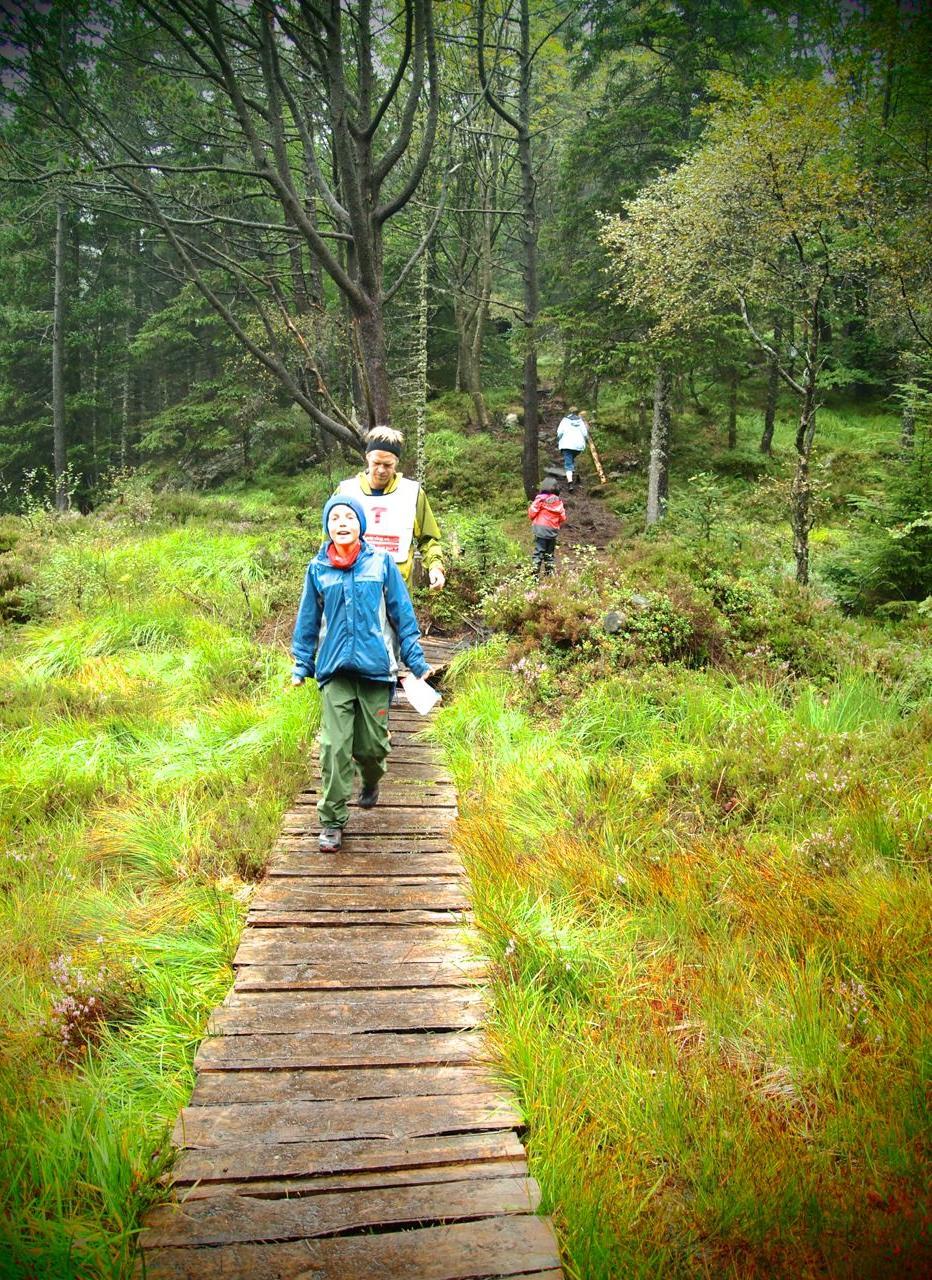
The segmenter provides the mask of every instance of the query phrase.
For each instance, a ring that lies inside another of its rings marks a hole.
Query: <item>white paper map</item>
[[[421,715],[427,715],[441,699],[441,695],[424,679],[415,678],[410,672],[401,677],[401,684],[406,697],[411,706]]]

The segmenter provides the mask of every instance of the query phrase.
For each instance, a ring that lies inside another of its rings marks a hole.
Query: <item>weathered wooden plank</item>
[[[363,834],[357,831],[352,852],[393,853],[414,853],[451,852],[451,841],[448,833],[419,832],[391,834],[381,833]],[[273,852],[273,857],[280,851],[306,850],[317,854],[317,841],[307,833],[284,832],[277,840]],[[340,856],[346,856],[348,851],[344,850]]]
[[[434,745],[426,742],[407,741],[402,743],[394,743],[391,747],[388,758],[388,770],[390,775],[396,769],[399,764],[425,764],[430,763],[433,768],[445,769]]]
[[[523,1123],[513,1100],[499,1092],[489,1090],[470,1094],[389,1097],[367,1100],[364,1107],[356,1100],[284,1101],[184,1107],[175,1124],[172,1141],[180,1148],[220,1148],[248,1143],[270,1145],[309,1140],[428,1137],[454,1132],[501,1129]]]
[[[410,893],[422,897],[427,891],[435,890],[442,896],[452,892],[465,898],[463,891],[464,877],[460,874],[411,875],[398,866],[394,875],[383,876],[342,874],[339,868],[335,869],[331,858],[329,873],[313,878],[292,876],[288,877],[280,876],[261,885],[254,896],[253,903],[264,900],[276,903],[291,901],[296,905],[304,906],[334,894],[345,894],[350,901],[361,894],[369,901],[374,893],[385,892],[387,902],[403,901]],[[323,854],[318,861],[322,871],[326,865]]]
[[[463,924],[468,921],[468,914],[454,909],[449,910],[405,909],[376,911],[363,909],[291,911],[287,909],[256,911],[248,916],[248,924],[258,929],[277,928],[281,926],[292,926],[321,927],[329,930],[335,926],[373,926],[377,927],[413,925]]]
[[[267,871],[269,878],[291,877],[337,879],[350,884],[354,878],[369,877],[400,877],[411,879],[427,876],[463,876],[463,866],[458,856],[451,850],[433,853],[407,852],[342,853],[336,865],[332,855],[318,853],[315,842],[308,841],[305,851],[290,850],[277,852]]]
[[[417,987],[453,987],[474,986],[486,975],[487,967],[479,960],[456,964],[443,961],[436,964],[420,964],[371,966],[348,963],[281,965],[242,965],[238,969],[234,985],[236,991],[309,990],[341,990],[351,988],[407,989]]]
[[[324,1031],[332,1027],[346,1033],[411,1030],[466,1029],[477,1026],[484,1009],[484,994],[477,990],[452,988],[410,990],[402,999],[397,989],[359,992],[356,999],[348,992],[293,993],[286,991],[235,993],[229,1002],[216,1008],[209,1017],[210,1034],[229,1035]]]
[[[251,1182],[270,1180],[312,1179],[353,1174],[366,1174],[374,1177],[393,1171],[418,1169],[428,1171],[453,1164],[523,1159],[524,1151],[514,1131],[476,1132],[428,1138],[332,1141],[313,1141],[275,1145],[250,1143],[237,1147],[185,1150],[180,1152],[171,1174],[171,1182],[179,1186],[196,1183]]]
[[[458,888],[464,884],[464,873],[462,868],[453,871],[413,872],[404,870],[406,860],[395,857],[388,861],[388,868],[378,872],[369,869],[362,874],[335,869],[333,859],[322,853],[317,859],[305,858],[305,862],[313,865],[314,875],[295,875],[283,871],[274,877],[274,884],[267,886],[281,892],[289,888],[303,892],[312,892],[335,888],[349,888],[368,889],[386,883],[395,888],[411,887],[420,888],[432,883],[439,883]],[[355,863],[365,868],[365,860],[354,859]],[[377,860],[377,865],[385,866],[386,860]]]
[[[202,1182],[184,1189],[184,1201],[205,1199],[218,1194],[244,1197],[273,1198],[342,1189],[351,1191],[374,1187],[443,1182],[456,1182],[492,1177],[527,1177],[527,1164],[522,1150],[521,1156],[516,1158],[475,1160],[465,1163],[424,1166],[404,1169],[381,1169],[364,1172],[316,1176],[311,1178],[258,1179],[242,1182]],[[483,1134],[469,1134],[462,1137],[481,1137]]]
[[[408,926],[397,928],[388,925],[383,929],[338,926],[330,930],[308,930],[298,926],[277,930],[273,937],[266,932],[248,929],[244,932],[234,963],[244,963],[252,961],[294,963],[310,960],[321,961],[326,959],[377,964],[394,960],[399,963],[424,961],[434,963],[448,957],[456,958],[473,954],[479,940],[469,928],[453,927],[446,923],[438,926]]]
[[[397,780],[393,776],[380,785],[378,808],[412,806],[438,808],[446,807],[456,808],[457,794],[454,786],[425,780],[416,785],[413,781]],[[313,785],[294,801],[289,812],[301,812],[308,809],[315,809],[323,791],[319,786]],[[349,802],[351,807],[358,808],[358,799],[355,795]]]
[[[299,834],[291,833],[279,838],[273,851],[274,860],[285,854],[330,858],[332,867],[342,866],[347,858],[374,854],[406,856],[434,854],[450,855],[453,851],[448,836],[425,833],[412,833],[396,835],[361,835],[356,831],[351,848],[341,850],[338,863],[332,855],[320,855],[316,837],[308,833]]]
[[[210,1072],[202,1072],[198,1078],[191,1101],[191,1106],[308,1101],[346,1101],[404,1096],[450,1095],[503,1089],[488,1068],[483,1066],[410,1066],[391,1068]]]
[[[559,1258],[552,1230],[546,1221],[532,1215],[519,1215],[417,1229],[269,1244],[252,1243],[157,1250],[152,1253],[146,1269],[147,1280],[202,1280],[208,1275],[219,1280],[310,1280],[372,1280],[376,1275],[382,1280],[471,1280],[481,1277],[510,1277],[559,1268]]]
[[[398,774],[403,777],[408,766],[428,767],[438,780],[442,778],[449,782],[450,778],[449,771],[439,756],[436,747],[429,742],[417,740],[416,735],[410,735],[407,741],[392,743],[387,758],[387,770],[386,781]],[[309,760],[311,785],[320,779],[319,761],[316,755]]]
[[[416,806],[422,808],[456,808],[456,793],[454,788],[445,786],[425,785],[422,790],[417,791],[410,785],[397,785],[381,784],[377,808],[405,807]],[[292,805],[289,814],[300,813],[309,809],[316,810],[316,805],[322,794],[322,790],[315,788],[302,793],[302,800]],[[349,802],[349,807],[353,810],[359,810],[358,798],[352,798]]]
[[[250,905],[252,911],[278,910],[284,907],[294,910],[356,909],[365,908],[371,910],[422,908],[440,910],[467,910],[470,903],[458,881],[438,877],[408,884],[386,879],[354,884],[344,883],[309,883],[301,880],[275,880],[264,883],[254,896]]]
[[[538,1186],[531,1178],[499,1178],[440,1184],[381,1188],[270,1201],[239,1197],[216,1197],[191,1203],[159,1206],[150,1213],[140,1239],[141,1248],[230,1244],[240,1242],[287,1241],[381,1226],[430,1221],[462,1221],[494,1215],[533,1214],[541,1200]]]
[[[402,784],[411,781],[422,781],[437,785],[452,785],[452,776],[446,766],[432,754],[420,747],[410,751],[405,747],[399,747],[389,753],[388,760],[388,771],[385,777],[385,784],[397,782]],[[316,786],[319,781],[319,768],[315,768],[310,775],[307,786]]]
[[[564,1280],[564,1274],[561,1268],[554,1268],[541,1271],[525,1272],[520,1272],[520,1280]],[[503,1280],[502,1276],[494,1279],[497,1280]],[[504,1280],[512,1280],[512,1278],[504,1278]]]
[[[384,808],[377,806],[372,810],[354,810],[352,821],[345,830],[345,835],[404,835],[416,833],[425,833],[435,837],[452,829],[455,821],[455,811],[446,808],[426,810],[415,806]],[[283,818],[283,829],[320,830],[315,807],[300,810],[290,810]]]
[[[231,991],[214,1012],[235,1008],[245,1010],[252,1008],[265,1011],[273,1016],[284,1017],[292,1015],[297,1017],[314,1016],[317,1011],[326,1008],[346,1013],[354,1009],[393,1009],[396,1005],[404,1004],[429,1016],[431,1008],[445,1008],[451,1005],[482,1006],[483,993],[469,989],[449,991],[426,988],[399,991],[399,989],[351,989],[336,991],[327,990],[302,993],[276,992],[243,993]]]
[[[424,1032],[417,1034],[388,1033],[348,1034],[342,1031],[328,1031],[212,1036],[202,1042],[194,1064],[201,1070],[233,1070],[241,1068],[282,1068],[407,1065],[453,1065],[482,1062],[487,1057],[482,1038],[474,1032]]]

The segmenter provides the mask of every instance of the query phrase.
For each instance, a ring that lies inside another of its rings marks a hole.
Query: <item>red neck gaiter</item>
[[[363,543],[359,540],[345,549],[339,548],[331,541],[327,547],[327,556],[333,566],[345,570],[351,568],[356,562]]]

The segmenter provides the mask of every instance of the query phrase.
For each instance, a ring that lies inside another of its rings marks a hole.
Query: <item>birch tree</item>
[[[808,584],[812,496],[810,465],[821,389],[827,380],[827,323],[835,292],[872,264],[863,233],[869,194],[847,144],[848,121],[841,88],[814,80],[778,82],[759,92],[719,80],[719,102],[711,109],[703,145],[682,165],[650,186],[604,227],[604,239],[637,299],[650,307],[656,317],[655,334],[689,333],[714,311],[736,307],[753,342],[774,364],[780,379],[797,395],[796,462],[790,512],[797,581]]]

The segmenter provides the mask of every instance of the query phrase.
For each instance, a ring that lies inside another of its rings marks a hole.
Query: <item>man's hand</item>
[[[429,586],[431,591],[443,589],[445,583],[445,574],[443,568],[438,564],[434,564],[429,571]]]

